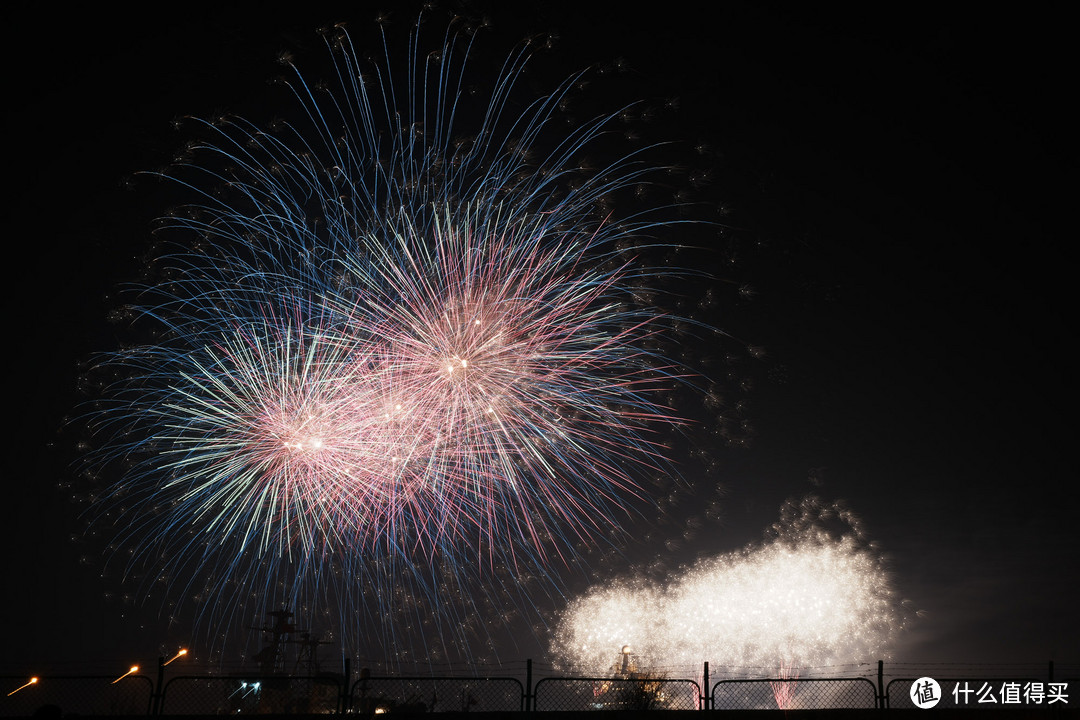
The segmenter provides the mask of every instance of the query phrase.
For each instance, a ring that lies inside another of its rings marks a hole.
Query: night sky
[[[556,31],[559,44],[537,62],[555,80],[587,65],[619,63],[611,89],[595,84],[602,105],[616,108],[639,99],[666,109],[641,129],[647,140],[675,140],[674,154],[702,173],[695,200],[725,204],[727,229],[715,252],[719,304],[708,320],[731,335],[736,358],[715,372],[739,386],[741,447],[728,446],[714,433],[709,477],[687,456],[684,470],[691,483],[722,486],[722,515],[675,553],[678,563],[758,541],[785,499],[813,493],[849,505],[888,558],[897,592],[920,612],[894,650],[896,661],[915,663],[1080,663],[1080,639],[1073,590],[1078,572],[1076,467],[1073,458],[1076,326],[1068,307],[1072,279],[1068,204],[1075,202],[1076,141],[1066,131],[1074,87],[1064,17],[972,14],[925,5],[896,6],[896,14],[793,9],[769,3],[672,3],[641,14],[620,3],[464,4],[464,12],[492,19],[485,45],[502,52],[527,33]],[[77,402],[78,363],[118,342],[107,316],[117,284],[137,277],[148,248],[152,220],[173,202],[166,188],[125,191],[123,178],[165,163],[185,138],[169,126],[174,117],[227,111],[268,123],[276,53],[291,49],[314,64],[324,59],[315,27],[339,20],[369,28],[379,7],[363,1],[280,11],[160,6],[150,18],[88,8],[59,12],[18,2],[5,7],[5,126],[6,350],[10,422],[3,543],[6,571],[4,669],[124,666],[130,657],[153,658],[189,641],[182,623],[168,629],[154,607],[127,602],[116,579],[100,579],[103,543],[81,537],[80,506],[69,501],[75,434],[62,428]],[[408,3],[391,15],[392,31],[406,36],[416,8]],[[526,638],[508,657],[541,656],[538,641]]]

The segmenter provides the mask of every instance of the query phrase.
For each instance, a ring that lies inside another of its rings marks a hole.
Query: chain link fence
[[[350,696],[350,710],[357,713],[368,714],[391,712],[511,712],[524,710],[524,686],[515,678],[393,677],[367,677],[354,682]]]
[[[147,675],[113,676],[45,676],[32,683],[27,676],[0,676],[0,682],[10,695],[0,698],[0,717],[91,715],[112,716],[279,714],[319,714],[399,712],[489,712],[514,713],[528,710],[580,712],[603,710],[699,710],[703,703],[701,686],[695,680],[641,677],[604,678],[550,677],[532,683],[531,666],[525,682],[513,677],[362,677],[348,688],[344,675],[299,676],[211,675],[173,677],[159,687]],[[916,678],[891,678],[879,698],[878,685],[865,677],[827,678],[789,678],[722,679],[713,685],[707,704],[714,710],[755,710],[917,708],[912,698]],[[1046,680],[1012,679],[936,678],[937,688],[926,682],[918,701],[925,704],[927,693],[937,694],[937,709],[1005,707],[1009,705],[1074,707],[1076,680],[1054,680],[1053,665]]]
[[[335,677],[270,677],[236,676],[224,677],[202,676],[183,676],[170,679],[165,685],[162,695],[160,713],[166,715],[321,714],[338,713],[342,691],[341,680]]]
[[[693,680],[671,679],[554,678],[546,678],[537,682],[535,690],[535,710],[540,711],[645,710],[695,710],[699,708],[700,688]]]
[[[151,678],[141,675],[129,675],[116,682],[116,676],[63,676],[41,677],[35,684],[29,684],[26,676],[0,678],[1,687],[8,688],[7,693],[25,684],[24,688],[7,697],[0,697],[0,716],[7,717],[21,716],[29,717],[38,712],[55,716],[65,715],[132,715],[145,716],[151,714],[154,688]]]
[[[712,708],[718,710],[865,709],[877,708],[877,688],[873,682],[865,678],[844,678],[840,679],[816,678],[789,678],[785,679],[748,679],[719,681],[712,688]]]

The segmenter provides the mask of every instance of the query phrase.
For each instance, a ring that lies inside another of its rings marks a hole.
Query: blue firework
[[[532,604],[527,576],[546,592],[559,592],[552,568],[574,563],[576,543],[601,541],[647,495],[640,478],[669,471],[665,431],[683,422],[662,398],[688,374],[658,350],[671,319],[640,301],[641,291],[661,269],[644,265],[634,249],[669,224],[655,206],[613,220],[611,198],[648,181],[655,169],[644,150],[622,154],[609,164],[587,169],[579,157],[608,134],[617,113],[600,115],[569,129],[557,125],[558,109],[581,76],[571,77],[547,95],[522,103],[515,84],[533,55],[527,42],[509,55],[481,102],[466,91],[473,34],[451,28],[425,53],[418,24],[403,64],[394,65],[384,37],[381,61],[366,65],[348,33],[339,27],[323,34],[333,60],[333,81],[316,86],[283,57],[293,103],[268,130],[239,117],[193,120],[198,138],[164,176],[195,199],[160,224],[168,249],[155,260],[156,280],[137,289],[136,316],[156,328],[154,341],[107,355],[100,366],[117,376],[92,419],[103,441],[91,462],[124,467],[99,506],[123,525],[116,544],[129,548],[130,568],[168,569],[173,594],[197,596],[214,633],[279,604],[333,607],[350,646],[376,645],[397,654],[417,642],[466,647],[489,609]]]

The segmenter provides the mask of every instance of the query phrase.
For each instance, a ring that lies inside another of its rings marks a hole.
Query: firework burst
[[[789,505],[766,543],[705,560],[671,578],[664,587],[628,582],[594,590],[571,603],[558,626],[553,651],[567,666],[590,673],[605,672],[620,647],[630,645],[639,658],[638,666],[694,674],[705,660],[722,673],[791,678],[816,667],[846,663],[865,663],[886,653],[902,624],[895,596],[881,558],[867,540],[851,512],[810,499]],[[791,681],[775,683],[778,704],[790,700]]]
[[[669,470],[662,431],[682,422],[661,399],[687,374],[656,350],[669,322],[663,313],[640,302],[644,285],[656,272],[631,251],[664,224],[654,208],[613,221],[607,208],[615,194],[645,184],[653,168],[632,152],[599,169],[584,170],[578,156],[605,135],[614,112],[557,133],[552,119],[577,78],[515,111],[514,83],[531,56],[528,44],[507,58],[473,127],[462,127],[472,33],[448,31],[428,55],[415,31],[401,77],[395,72],[384,37],[384,60],[368,67],[347,33],[335,28],[324,35],[334,60],[334,83],[316,88],[285,57],[293,113],[268,132],[241,118],[193,119],[199,136],[163,175],[197,198],[160,223],[166,247],[131,311],[157,338],[106,357],[99,366],[114,376],[91,420],[103,443],[90,459],[95,466],[123,465],[123,475],[99,504],[124,527],[118,541],[142,566],[169,566],[170,574],[205,599],[207,617],[217,622],[282,604],[337,603],[343,619],[374,598],[380,642],[390,650],[404,630],[385,619],[404,591],[444,608],[453,586],[501,587],[494,574],[524,575],[572,558],[567,548],[608,531],[641,495],[640,477]],[[437,610],[435,622],[455,626],[475,603],[463,589],[465,611]]]

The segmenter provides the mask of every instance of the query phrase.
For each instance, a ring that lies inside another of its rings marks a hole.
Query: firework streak
[[[663,225],[653,207],[613,223],[601,209],[616,193],[645,184],[652,169],[634,152],[598,169],[583,170],[577,157],[605,132],[614,115],[595,118],[559,135],[551,120],[576,78],[519,111],[512,110],[515,82],[529,58],[528,46],[508,57],[474,126],[460,128],[470,36],[448,32],[429,56],[413,36],[403,76],[394,75],[384,41],[385,64],[364,65],[345,31],[326,33],[337,76],[328,91],[308,84],[286,57],[294,114],[267,132],[242,119],[192,120],[200,137],[165,175],[197,199],[160,223],[166,246],[132,309],[140,325],[155,325],[155,341],[113,353],[99,365],[115,376],[92,418],[103,447],[92,456],[97,465],[123,464],[124,474],[98,504],[123,528],[115,544],[177,589],[196,594],[217,625],[250,618],[271,605],[337,602],[342,617],[369,616],[387,650],[404,629],[387,609],[423,596],[430,607],[414,612],[425,624],[461,628],[477,604],[447,611],[449,594],[469,594],[472,580],[494,595],[513,585],[513,576],[569,560],[567,547],[605,531],[641,492],[642,474],[668,472],[660,430],[681,423],[658,397],[685,374],[656,350],[667,319],[632,296],[656,273],[627,249]]]

